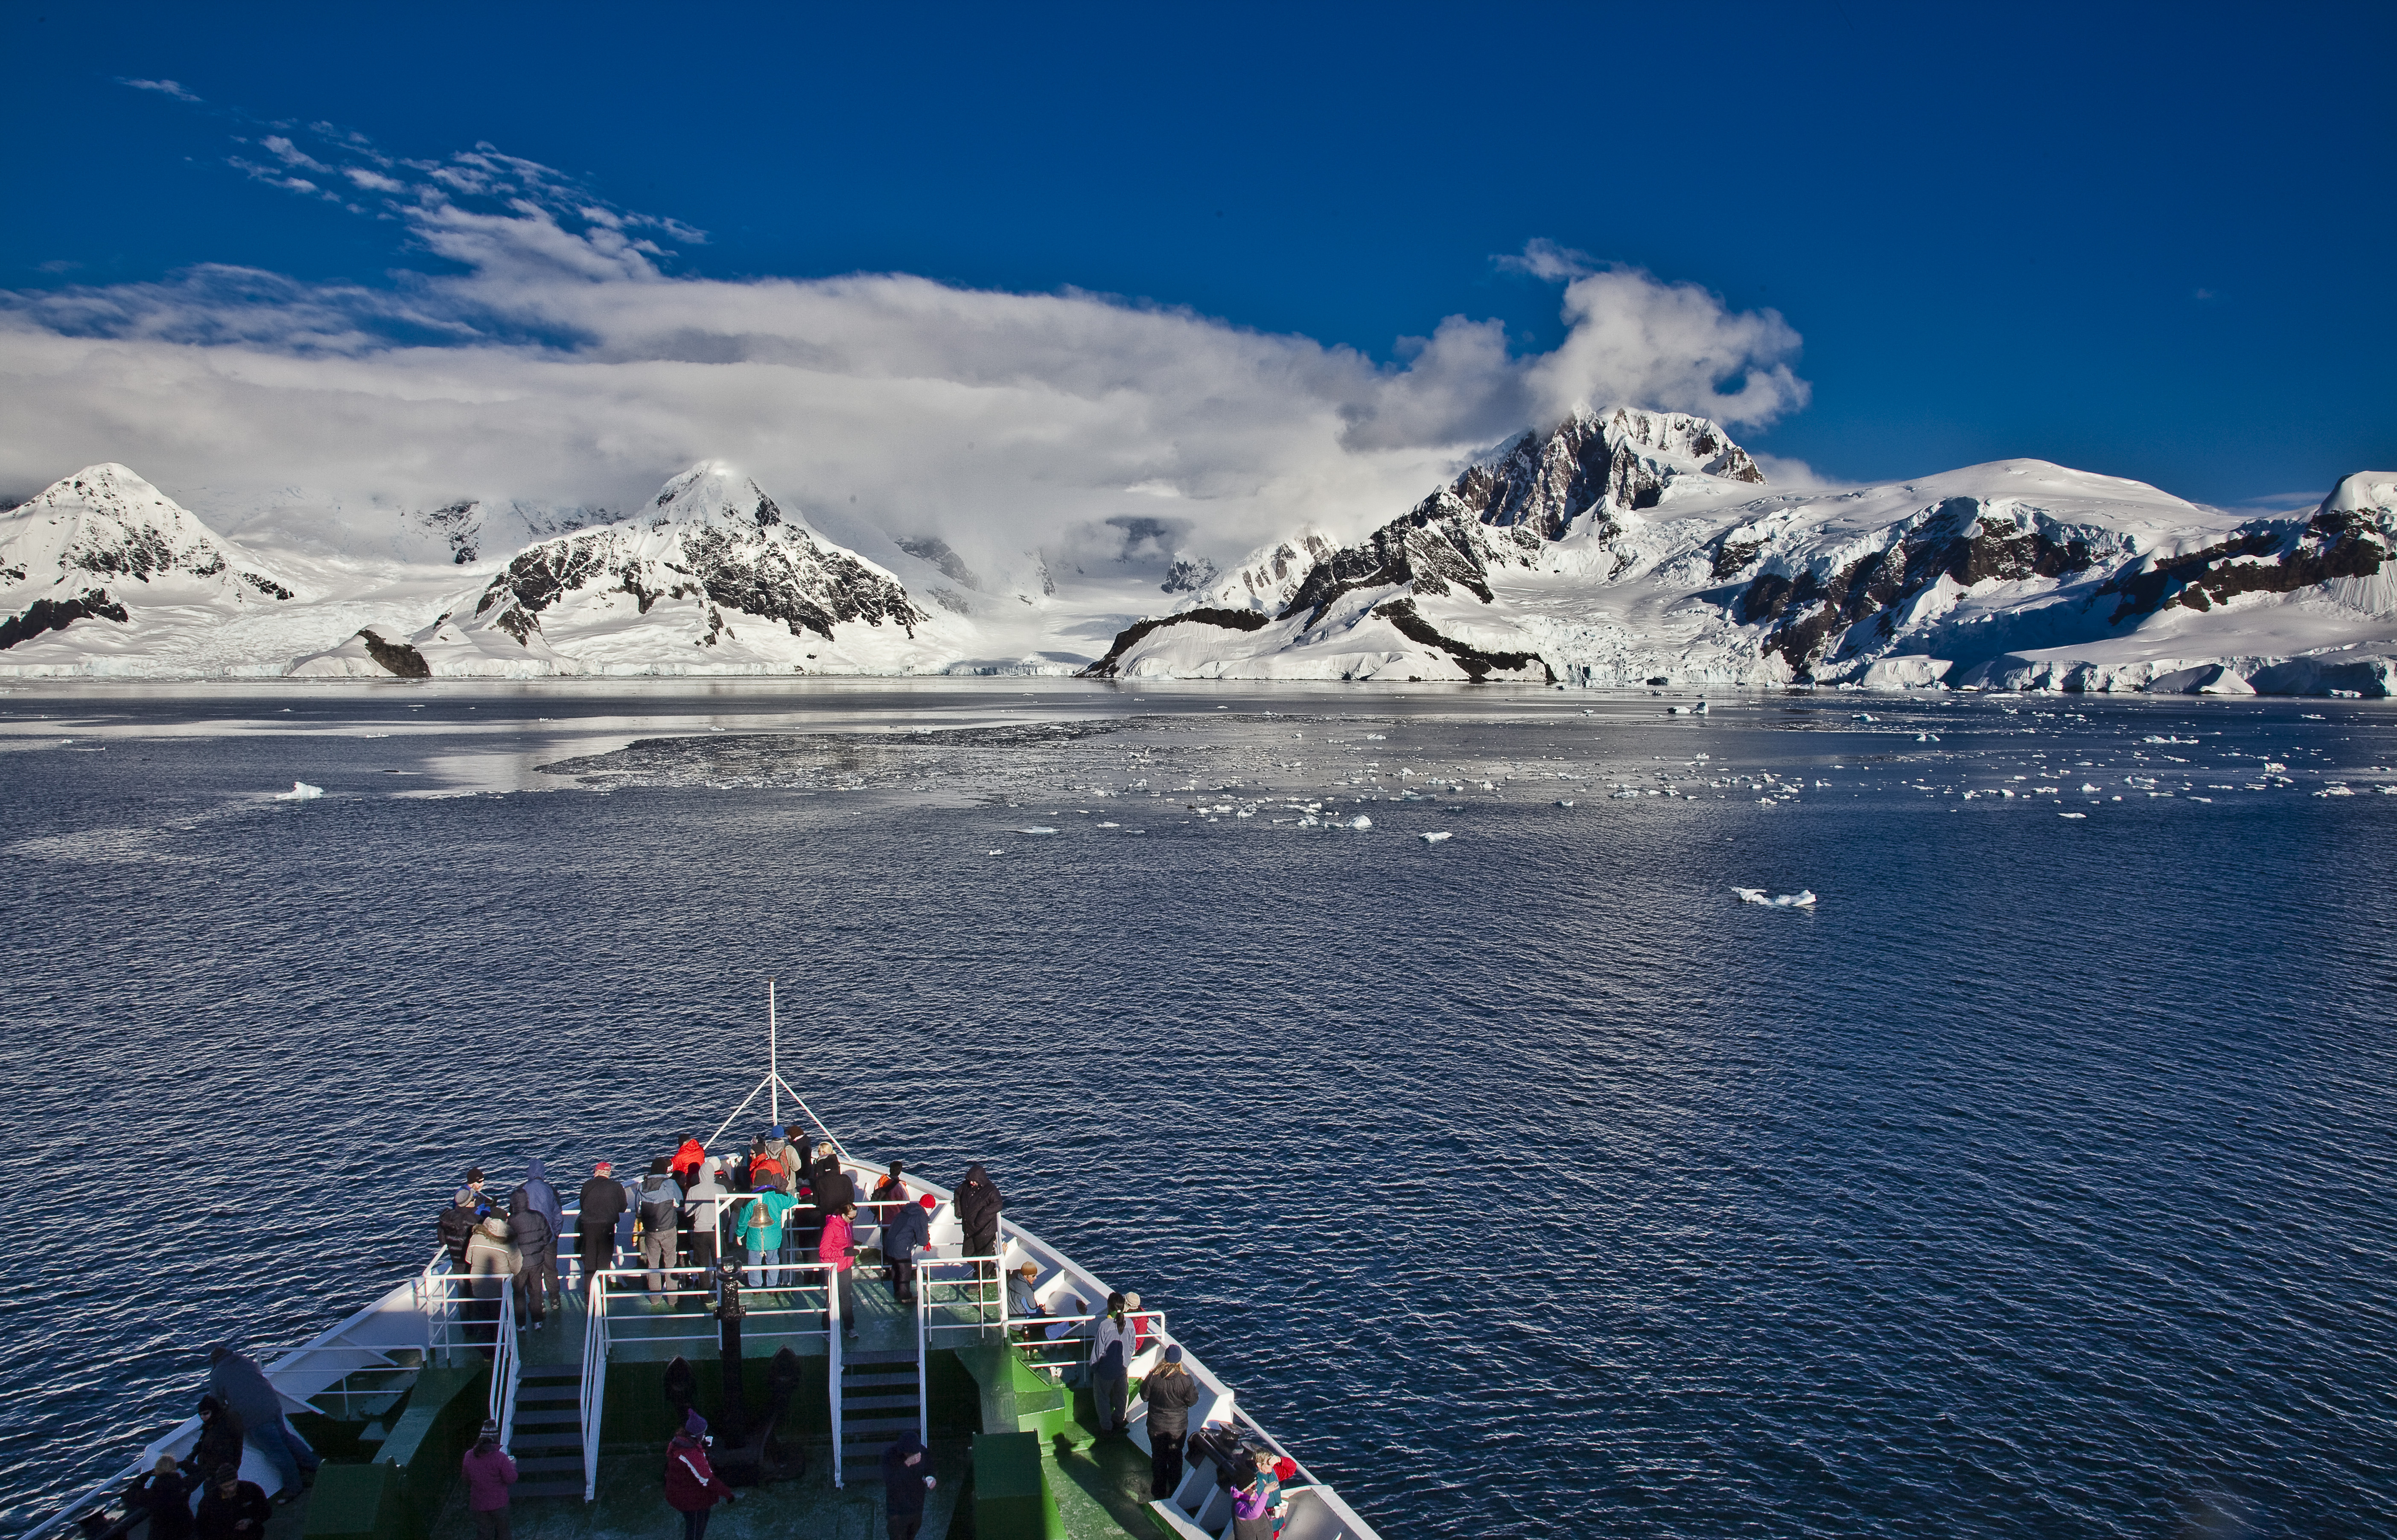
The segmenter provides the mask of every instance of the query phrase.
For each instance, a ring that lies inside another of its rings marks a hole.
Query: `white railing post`
[[[580,1407],[583,1438],[586,1504],[595,1500],[609,1341],[604,1284],[586,1274],[584,1294],[586,1302],[586,1332],[583,1348]]]
[[[489,1416],[500,1424],[502,1448],[505,1448],[512,1440],[514,1415],[521,1375],[520,1344],[514,1311],[515,1279],[502,1275],[492,1370]]]
[[[824,1279],[828,1344],[828,1373],[832,1443],[833,1484],[837,1491],[843,1488],[842,1450],[842,1320],[840,1315],[837,1271],[827,1270]]]
[[[918,1440],[929,1448],[929,1417],[927,1397],[927,1316],[922,1274],[919,1266],[915,1281],[914,1294],[917,1358],[917,1395],[919,1416]]]

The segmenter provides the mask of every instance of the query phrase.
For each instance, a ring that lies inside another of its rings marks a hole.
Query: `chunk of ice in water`
[[[1344,826],[1355,830],[1370,830],[1373,825],[1370,817],[1360,814],[1347,821]]]
[[[1030,836],[1053,836],[1058,832],[1054,827],[1047,826],[1029,826],[1014,831],[1020,834]]]
[[[307,800],[320,797],[325,794],[321,787],[295,780],[289,792],[275,794],[275,800]]]
[[[1817,904],[1816,897],[1808,890],[1801,890],[1796,894],[1786,894],[1768,897],[1763,890],[1734,887],[1732,891],[1745,903],[1767,906],[1788,908],[1812,908]]]
[[[1433,844],[1452,838],[1453,835],[1447,831],[1434,831],[1422,834],[1419,837],[1426,844]]]

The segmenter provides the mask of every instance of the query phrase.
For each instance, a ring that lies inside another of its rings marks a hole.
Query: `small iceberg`
[[[1058,832],[1054,827],[1047,826],[1029,826],[1014,831],[1020,834],[1029,836],[1053,836]]]
[[[1554,805],[1560,808],[1571,808],[1574,806],[1574,801],[1568,799],[1558,799]]]
[[[1434,844],[1453,838],[1453,835],[1447,831],[1435,831],[1422,834],[1418,837],[1426,844]]]
[[[315,799],[322,797],[324,793],[321,787],[295,780],[290,791],[275,794],[275,799],[294,801]]]
[[[1732,891],[1745,903],[1767,906],[1788,908],[1813,908],[1818,900],[1808,889],[1796,893],[1768,897],[1763,890],[1734,887]]]
[[[2072,820],[2085,820],[2087,815],[2082,812],[2061,812],[2058,817]]]
[[[1360,814],[1346,823],[1345,826],[1353,830],[1370,830],[1373,825],[1370,817]]]

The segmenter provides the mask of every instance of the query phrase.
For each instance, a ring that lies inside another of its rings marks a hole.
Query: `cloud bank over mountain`
[[[1774,312],[1734,312],[1706,291],[1536,245],[1514,264],[1560,283],[1569,334],[1552,354],[1516,354],[1500,323],[1452,316],[1391,364],[1301,336],[1266,334],[1180,308],[1078,291],[1030,294],[967,290],[904,275],[732,280],[676,275],[676,256],[704,233],[606,204],[561,173],[483,145],[437,162],[394,158],[356,136],[285,127],[244,135],[229,163],[260,182],[401,227],[417,261],[383,286],[310,283],[251,269],[203,265],[163,282],[0,294],[0,490],[31,491],[74,464],[129,462],[215,516],[268,493],[338,505],[425,506],[473,497],[625,507],[696,459],[732,460],[830,520],[944,539],[964,554],[1056,543],[1131,516],[1188,520],[1193,545],[1235,555],[1299,520],[1339,530],[1362,529],[1525,422],[1614,402],[1694,411],[1751,428],[1804,404],[1794,331]]]

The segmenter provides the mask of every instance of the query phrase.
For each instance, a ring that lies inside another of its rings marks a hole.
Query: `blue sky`
[[[971,289],[1122,296],[1396,361],[1450,315],[1503,321],[1512,352],[1530,358],[1562,341],[1559,286],[1500,261],[1538,240],[1711,291],[1729,314],[1775,310],[1804,341],[1787,359],[1812,396],[1740,430],[1756,448],[1842,478],[1876,481],[2017,454],[2135,477],[2216,504],[2323,490],[2345,471],[2397,462],[2397,391],[2388,366],[2396,324],[2397,151],[2384,80],[2397,8],[1733,7],[660,8],[647,7],[92,7],[19,0],[0,19],[12,73],[4,288],[92,293],[224,263],[292,278],[295,305],[327,286],[390,289],[461,268],[406,221],[278,188],[231,163],[274,166],[262,140],[315,123],[364,136],[381,155],[431,164],[481,143],[556,169],[596,201],[658,219],[659,271],[720,281],[901,272]]]

